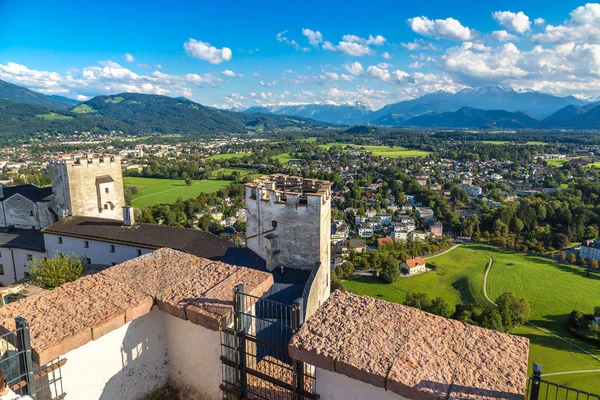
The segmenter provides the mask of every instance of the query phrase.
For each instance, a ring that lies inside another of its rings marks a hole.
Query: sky
[[[360,101],[376,110],[386,104],[410,99],[440,90],[454,92],[467,88],[494,85],[590,99],[600,99],[600,4],[571,1],[458,0],[405,2],[401,1],[308,0],[298,1],[162,1],[112,0],[46,1],[0,0],[0,79],[43,93],[60,95],[83,101],[97,95],[133,92],[185,97],[206,105],[225,108],[324,102],[342,103]]]

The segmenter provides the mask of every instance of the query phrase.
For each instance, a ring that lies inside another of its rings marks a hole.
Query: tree
[[[561,249],[561,250],[569,246],[570,242],[568,236],[562,233],[557,233],[554,237],[554,242],[555,248]]]
[[[591,269],[598,269],[599,265],[599,264],[598,260],[592,259],[588,259],[587,262],[588,267]]]
[[[409,292],[406,296],[403,304],[407,306],[413,307],[422,310],[430,309],[431,306],[431,302],[428,297],[426,293],[413,292]]]
[[[566,259],[566,255],[565,255],[564,251],[560,251],[559,253],[558,251],[557,259],[560,261],[564,261]]]
[[[189,178],[185,178],[185,184],[189,186],[191,186],[193,182],[191,178],[187,177]]]
[[[520,297],[513,292],[506,292],[496,299],[496,303],[498,306],[498,310],[501,316],[504,329],[505,332],[512,332],[514,329],[528,321],[531,313],[530,305],[525,298]]]
[[[517,233],[522,231],[524,227],[524,223],[523,222],[520,218],[516,217],[512,220],[511,226],[511,230],[514,232],[518,232]]]
[[[200,218],[198,224],[199,228],[204,231],[209,231],[213,220],[212,216],[209,214],[203,214]]]
[[[379,277],[387,283],[392,283],[397,281],[401,276],[401,274],[398,260],[392,257],[386,257],[382,262],[382,268]]]
[[[452,309],[446,301],[442,297],[438,297],[432,301],[431,304],[425,311],[438,315],[443,317],[448,318],[452,315]]]
[[[353,276],[355,268],[353,263],[349,261],[346,261],[346,262],[339,266],[335,269],[335,274],[341,279],[347,279]]]
[[[74,281],[83,275],[83,265],[82,260],[73,255],[69,256],[62,254],[58,254],[51,258],[43,257],[39,259],[35,259],[29,263],[31,273],[36,283],[41,287],[47,289],[53,289],[59,287],[65,283]]]
[[[503,331],[504,329],[502,318],[498,310],[494,307],[486,307],[482,312],[478,319],[478,325],[484,328],[491,329],[498,331]]]
[[[580,330],[584,327],[586,323],[584,314],[580,311],[577,310],[573,310],[569,315],[567,319],[567,326],[571,328],[576,330]]]
[[[575,264],[577,260],[577,257],[575,253],[570,253],[568,257],[567,256],[567,261],[571,264]]]

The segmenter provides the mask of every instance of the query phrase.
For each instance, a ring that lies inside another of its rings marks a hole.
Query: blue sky
[[[45,93],[83,99],[96,95],[128,91],[188,97],[203,104],[225,107],[329,101],[335,102],[362,101],[377,109],[385,104],[415,97],[438,90],[456,91],[468,87],[487,85],[509,86],[519,90],[537,90],[554,94],[596,98],[600,95],[600,4],[566,1],[549,3],[544,1],[430,1],[426,2],[282,1],[227,2],[151,1],[28,1],[0,0],[0,78]]]

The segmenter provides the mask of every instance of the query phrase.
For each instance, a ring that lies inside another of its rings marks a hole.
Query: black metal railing
[[[299,299],[291,305],[281,303],[244,293],[243,285],[239,285],[234,291],[234,326],[221,332],[221,355],[223,379],[221,387],[225,400],[242,399],[257,399],[262,400],[281,399],[298,400],[319,398],[314,392],[315,374],[312,366],[292,359],[288,353],[287,346],[291,338],[303,322],[303,301]]]
[[[33,364],[29,322],[25,318],[19,317],[15,319],[15,330],[9,330],[3,329],[0,333],[0,367],[4,372],[7,384],[15,393],[29,396],[35,400],[62,400],[66,395],[63,390],[61,368],[66,363],[66,359],[57,359],[45,365],[37,366]]]
[[[600,395],[573,388],[568,386],[556,383],[542,379],[542,368],[540,364],[534,364],[533,371],[533,375],[528,378],[525,398],[528,400],[600,400]]]

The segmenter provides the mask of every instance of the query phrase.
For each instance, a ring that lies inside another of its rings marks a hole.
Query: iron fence
[[[568,386],[552,382],[542,379],[542,367],[538,364],[534,364],[532,376],[528,377],[525,398],[529,400],[600,400],[600,395],[573,388]]]
[[[61,367],[66,363],[66,359],[57,359],[47,364],[40,366],[35,366],[33,362],[30,335],[30,329],[28,321],[23,317],[15,318],[16,328],[10,331],[4,330],[0,332],[0,367],[4,372],[7,384],[16,394],[28,395],[35,400],[59,400],[65,398],[62,382]]]
[[[226,400],[241,399],[250,399],[265,400],[280,399],[299,400],[320,398],[314,393],[315,374],[312,366],[292,359],[288,353],[287,346],[291,338],[302,323],[302,299],[298,299],[294,304],[289,305],[250,295],[243,292],[243,284],[234,290],[234,323],[232,328],[223,330],[221,334],[221,358],[223,371],[223,381],[221,386]]]

